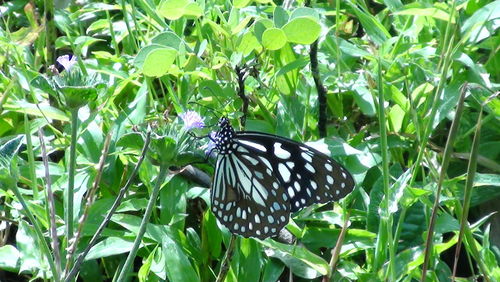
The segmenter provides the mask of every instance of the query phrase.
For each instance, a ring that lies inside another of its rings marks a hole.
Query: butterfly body
[[[265,238],[277,235],[284,226],[288,223],[290,212],[294,212],[315,203],[324,203],[341,199],[351,192],[354,187],[354,180],[348,171],[335,161],[324,154],[308,146],[286,138],[258,132],[247,131],[235,132],[227,118],[221,118],[219,122],[220,129],[213,139],[217,152],[217,160],[211,195],[212,211],[221,223],[233,233],[248,237]]]

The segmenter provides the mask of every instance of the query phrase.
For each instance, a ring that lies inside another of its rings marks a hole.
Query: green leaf
[[[262,42],[262,36],[266,29],[269,28],[273,27],[273,23],[271,20],[267,19],[260,19],[255,23],[253,28],[254,30],[255,35],[259,42]]]
[[[16,242],[18,250],[22,254],[20,260],[20,265],[19,272],[28,270],[30,271],[41,268],[44,263],[45,259],[44,261],[40,248],[35,248],[32,246],[37,246],[38,244],[35,233],[34,228],[27,223],[23,220],[19,222],[18,229],[16,235]]]
[[[315,9],[307,7],[299,7],[292,12],[290,16],[290,20],[301,17],[309,17],[314,19],[318,21],[320,20],[320,18],[319,14]]]
[[[483,40],[488,37],[493,36],[496,30],[498,30],[500,23],[498,20],[498,16],[500,13],[500,1],[492,1],[491,3],[479,9],[471,16],[467,18],[461,26],[461,33],[464,35],[468,34],[470,36],[468,38],[470,43],[477,43]],[[489,21],[491,23],[491,27],[485,27]]]
[[[243,8],[247,6],[252,0],[234,0],[233,3],[234,8]]]
[[[396,15],[401,15],[422,16],[429,16],[440,20],[447,21],[451,20],[449,14],[441,9],[435,7],[431,7],[429,8],[411,8],[400,10],[394,13]],[[453,18],[451,19],[452,23],[455,23],[455,19]]]
[[[168,31],[159,34],[155,36],[152,40],[152,44],[156,44],[161,45],[165,47],[170,47],[178,51],[179,51],[180,46],[182,43],[182,39],[177,36],[178,35],[172,32]]]
[[[242,56],[248,56],[252,51],[257,50],[262,48],[254,34],[250,32],[247,32],[242,36],[238,46],[236,50],[244,55]]]
[[[197,4],[199,3],[190,3],[184,7],[184,14],[187,18],[191,19],[195,19],[200,17],[203,15],[203,11],[201,7]]]
[[[10,161],[18,152],[21,146],[24,136],[22,135],[18,135],[18,136],[11,139],[6,142],[2,145],[0,147],[0,158],[4,158],[8,161]]]
[[[189,4],[189,0],[166,0],[161,2],[160,6],[158,8],[158,13],[162,16],[170,20],[175,20],[181,18],[184,14],[184,8]]]
[[[443,234],[443,233],[459,231],[460,228],[460,224],[458,220],[452,216],[447,213],[444,212],[440,215],[439,215],[436,221],[435,232]]]
[[[327,275],[329,271],[329,265],[324,259],[318,256],[301,246],[295,246],[279,243],[273,240],[260,241],[261,243],[271,249],[266,250],[266,254],[271,257],[274,257],[279,259],[292,270],[294,274],[307,279],[313,279],[323,275]]]
[[[385,27],[376,17],[365,11],[360,9],[357,5],[347,0],[346,4],[349,5],[356,15],[363,26],[363,27],[372,40],[377,44],[381,45],[392,36],[390,34]]]
[[[474,181],[474,185],[475,187],[482,186],[500,186],[500,175],[498,174],[486,174],[476,173],[475,176]]]
[[[108,237],[98,243],[92,247],[85,259],[89,260],[106,257],[129,252],[132,248],[134,242],[133,238],[127,239],[115,237]]]
[[[274,25],[276,28],[280,28],[285,25],[288,21],[289,17],[287,13],[282,7],[278,6],[274,9],[274,11],[273,15]]]
[[[29,103],[24,100],[19,100],[17,101],[7,102],[3,107],[4,109],[20,113],[26,113],[34,116],[48,118],[66,122],[69,121],[69,117],[62,111],[47,104],[39,104],[37,105]]]
[[[145,75],[149,76],[160,77],[166,74],[171,68],[176,58],[177,52],[174,48],[157,48],[148,53],[144,62],[143,68],[142,70]]]
[[[280,49],[286,44],[287,40],[287,38],[283,30],[276,28],[269,28],[263,33],[262,38],[262,45],[266,48],[270,50],[276,50]]]
[[[187,255],[179,244],[172,239],[168,236],[164,236],[162,243],[162,250],[165,261],[165,265],[167,274],[169,281],[177,282],[176,281],[182,282],[183,281],[199,281],[199,278],[192,266]]]
[[[321,27],[317,21],[310,17],[300,17],[292,20],[285,25],[282,28],[287,37],[289,42],[293,43],[302,44],[310,44],[314,42],[319,36],[321,31]]]
[[[1,247],[0,248],[0,269],[5,270],[12,272],[19,272],[20,264],[20,260],[21,254],[14,246],[10,245],[6,245]]]

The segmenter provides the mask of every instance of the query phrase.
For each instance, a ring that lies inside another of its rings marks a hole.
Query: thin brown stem
[[[100,183],[105,164],[105,161],[108,154],[112,134],[111,133],[106,136],[98,166],[97,175],[92,186],[91,190],[87,193],[86,198],[86,205],[83,213],[79,220],[79,224],[78,229],[73,239],[70,243],[68,250],[67,256],[72,258],[67,260],[68,262],[65,267],[65,273],[67,273],[71,267],[71,261],[73,261],[72,257],[76,249],[79,240],[83,232],[83,227],[88,216],[90,208],[93,204],[95,199],[95,195]]]
[[[39,128],[38,131],[40,142],[43,164],[44,164],[46,184],[46,197],[48,204],[50,227],[49,231],[51,239],[51,245],[54,256],[55,264],[57,273],[54,274],[55,276],[60,277],[61,271],[61,261],[59,249],[59,245],[57,233],[56,219],[55,202],[53,193],[51,187],[51,181],[49,169],[47,152],[43,136],[42,128]]]

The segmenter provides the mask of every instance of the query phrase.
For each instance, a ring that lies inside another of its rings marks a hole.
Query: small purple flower
[[[76,62],[76,56],[70,55],[65,55],[61,56],[56,59],[58,63],[62,65],[66,71],[69,71]]]
[[[179,114],[184,123],[184,126],[186,130],[190,130],[194,128],[203,128],[205,125],[203,118],[196,112],[194,111],[189,111]]]

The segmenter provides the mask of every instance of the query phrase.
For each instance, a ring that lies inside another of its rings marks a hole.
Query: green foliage
[[[15,0],[0,4],[0,144],[0,272],[5,279],[16,280],[21,276],[60,281],[77,274],[82,281],[107,280],[128,277],[141,281],[274,281],[287,279],[337,281],[406,281],[421,280],[436,281],[477,279],[500,281],[500,245],[498,204],[500,197],[500,72],[499,1],[419,2],[382,1],[377,3],[344,1],[299,2],[192,0],[123,1],[104,3],[93,1],[59,3]],[[205,162],[208,139],[196,139],[192,135],[208,135],[221,115],[227,116],[238,129],[266,132],[305,142],[343,163],[356,179],[356,190],[340,203],[312,206],[294,214],[287,228],[297,239],[291,244],[272,239],[233,238],[210,211],[209,176],[213,174],[212,161]],[[318,138],[319,108],[318,87],[326,88],[326,138]],[[202,114],[206,127],[189,130],[181,115],[191,110]],[[71,70],[54,67],[56,57],[73,53],[77,58]],[[311,49],[317,41],[318,74],[311,72]],[[457,274],[453,274],[456,246],[461,246]],[[313,75],[318,75],[322,86],[316,85]]]

